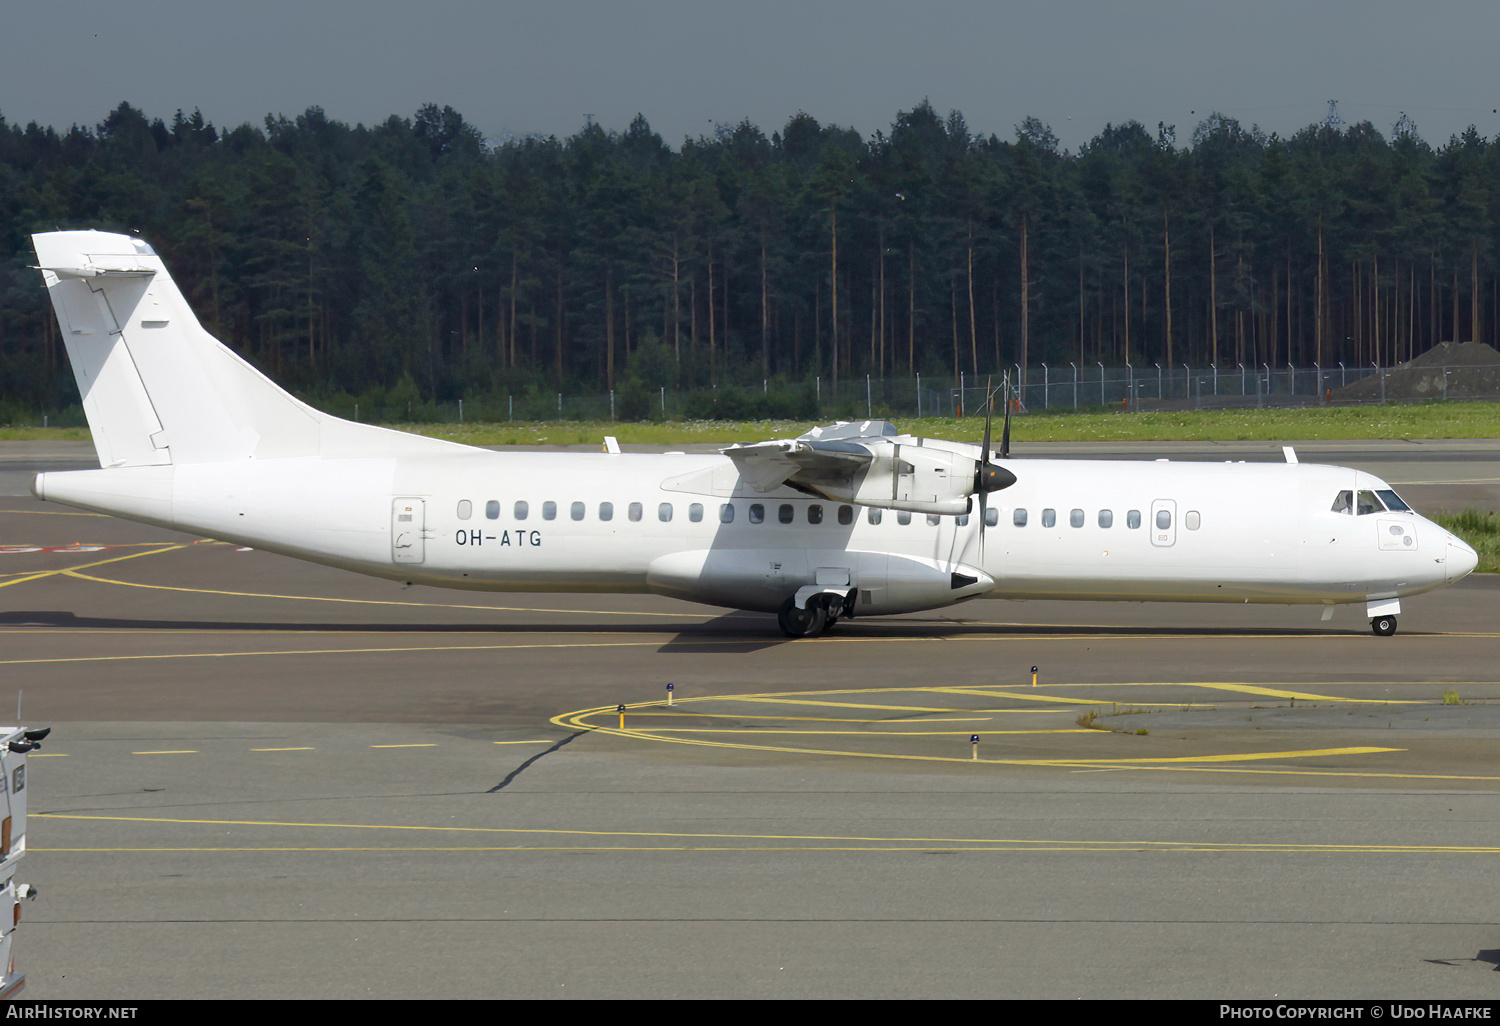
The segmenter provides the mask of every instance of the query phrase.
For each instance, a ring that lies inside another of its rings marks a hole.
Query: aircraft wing
[[[868,448],[849,442],[814,442],[799,438],[731,446],[721,451],[734,462],[743,480],[758,492],[768,492],[800,475],[815,478],[851,478],[868,467],[876,458]]]
[[[956,514],[966,512],[979,483],[979,459],[939,443],[898,435],[895,426],[882,420],[820,426],[796,438],[736,445],[720,450],[735,463],[742,479],[754,490],[765,493],[783,485],[833,500],[916,512]],[[992,467],[987,492],[1015,481],[1007,472]]]

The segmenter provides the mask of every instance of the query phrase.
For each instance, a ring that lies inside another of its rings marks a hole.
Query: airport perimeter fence
[[[1111,409],[1121,412],[1163,410],[1344,405],[1455,399],[1500,400],[1500,364],[1384,367],[1335,364],[1329,367],[1177,365],[1113,366],[1097,363],[1012,367],[998,374],[880,378],[872,376],[815,377],[804,382],[767,379],[757,386],[725,386],[687,390],[665,386],[595,393],[539,392],[439,402],[363,403],[348,397],[325,402],[311,397],[311,404],[337,416],[368,423],[480,423],[582,421],[832,419],[982,416],[991,390],[997,414],[1003,410],[1007,383],[1014,413]],[[12,424],[84,426],[83,410],[75,407],[32,416],[11,411]]]
[[[1372,404],[1425,400],[1474,399],[1500,400],[1500,365],[1393,368],[1336,364],[1329,367],[1213,366],[1111,366],[1096,364],[1087,367],[1036,365],[1023,376],[1018,366],[1010,367],[1009,394],[1017,413],[1098,409],[1132,412],[1167,409],[1207,409]],[[983,416],[988,392],[993,390],[997,415],[1003,410],[1006,374],[961,374],[957,377],[924,375],[894,378],[867,376],[815,377],[804,386],[764,380],[759,388],[726,386],[688,391],[659,385],[651,391],[649,415],[622,413],[621,392],[584,395],[506,396],[504,401],[450,402],[428,407],[443,422],[555,421],[613,421],[623,419],[831,419]]]

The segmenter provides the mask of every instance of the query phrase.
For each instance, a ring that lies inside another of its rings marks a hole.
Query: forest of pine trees
[[[639,116],[620,134],[589,123],[573,136],[487,141],[454,109],[432,105],[371,127],[333,122],[318,108],[224,131],[181,110],[166,124],[123,102],[94,129],[0,125],[0,420],[78,401],[27,236],[38,230],[93,227],[139,234],[159,251],[210,331],[286,385],[313,399],[403,388],[429,402],[517,393],[708,386],[994,372],[1015,364],[1260,365],[1396,364],[1445,340],[1494,342],[1500,315],[1500,145],[1471,130],[1434,149],[1404,117],[1387,136],[1370,124],[1307,127],[1286,140],[1212,114],[1179,146],[1173,126],[1110,125],[1075,153],[1063,151],[1048,126],[1028,117],[1009,139],[971,134],[959,112],[942,116],[925,100],[870,136],[799,113],[769,136],[747,121],[671,147]]]

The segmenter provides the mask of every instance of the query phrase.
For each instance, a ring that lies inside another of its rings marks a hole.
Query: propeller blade
[[[1008,372],[1006,373],[1004,386],[1005,396],[1005,407],[1000,454],[1001,458],[1009,458],[1010,430],[1012,402],[1010,395],[1010,381]]]
[[[992,387],[992,379],[986,378],[986,417],[980,463],[976,473],[976,490],[979,495],[979,553],[982,561],[984,550],[984,538],[987,522],[987,497],[990,483],[987,479],[987,473],[991,468],[990,457],[991,431],[994,393]]]

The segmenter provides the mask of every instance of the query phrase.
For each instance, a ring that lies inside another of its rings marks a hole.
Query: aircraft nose
[[[1447,537],[1447,551],[1445,563],[1447,580],[1451,583],[1462,578],[1474,570],[1478,561],[1477,552],[1466,543],[1450,533]]]

